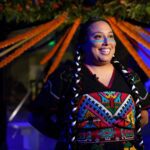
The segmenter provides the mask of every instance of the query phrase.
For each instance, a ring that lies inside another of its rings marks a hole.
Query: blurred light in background
[[[53,46],[57,43],[53,40],[52,40],[48,43],[49,46]]]
[[[138,53],[144,62],[149,68],[150,70],[150,49],[145,48],[143,45],[139,44],[138,43],[139,48],[138,49]],[[145,86],[148,92],[150,92],[150,79],[149,79],[145,82]],[[150,42],[150,37],[147,35],[141,33],[141,36],[149,42]],[[150,28],[146,28],[145,31],[146,29],[149,33],[150,32]]]

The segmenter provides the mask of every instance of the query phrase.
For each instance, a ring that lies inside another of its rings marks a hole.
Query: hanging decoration
[[[127,34],[129,36],[135,40],[140,43],[147,48],[150,49],[150,43],[146,41],[142,38],[140,34],[138,34],[138,33],[135,29],[131,30],[132,29],[127,27],[125,22],[121,21],[118,21],[117,24],[121,30]]]
[[[51,21],[51,27],[50,25],[47,29],[46,27],[45,30],[37,35],[38,36],[33,37],[29,42],[27,42],[19,48],[16,50],[15,51],[15,52],[9,55],[1,61],[0,62],[0,68],[4,67],[6,65],[22,54],[27,50],[36,44],[46,36],[56,29],[57,28],[62,24],[63,24],[66,19],[67,15],[66,13],[63,13],[63,15],[61,15],[55,19]]]
[[[55,70],[58,66],[60,62],[61,61],[63,56],[71,41],[74,35],[80,24],[81,20],[81,18],[77,18],[74,22],[74,23],[68,34],[65,39],[59,52],[57,56],[56,55],[56,59],[53,63],[49,70],[45,79],[46,80],[50,74],[54,71],[55,71]]]
[[[148,36],[150,36],[150,32],[147,31],[143,28],[139,26],[135,25],[132,24],[126,21],[122,21],[125,25],[125,26],[131,30],[132,31],[136,32],[138,35],[139,36],[141,37],[140,33],[142,33]]]
[[[122,43],[126,48],[130,54],[135,60],[143,71],[145,72],[148,77],[150,77],[150,68],[148,68],[148,66],[144,63],[142,59],[138,54],[137,52],[129,41],[126,37],[125,35],[126,33],[129,37],[131,35],[132,37],[132,34],[129,34],[129,30],[124,30],[124,27],[123,29],[119,20],[118,23],[114,17],[109,18],[111,17],[107,18],[107,19],[111,25],[114,32]],[[137,38],[137,35],[136,38],[135,38],[137,42],[140,42],[141,38]],[[131,30],[130,32],[132,32]],[[142,40],[144,40],[143,38]]]
[[[150,1],[141,0],[137,1],[125,0],[99,0],[101,1],[95,0],[60,0],[61,1],[55,0],[48,0],[50,1],[44,0],[12,0],[1,0],[0,3],[0,20],[1,20],[5,19],[8,23],[16,21],[18,23],[28,22],[29,23],[34,23],[38,21],[43,21],[50,20],[56,17],[63,12],[67,10],[70,16],[70,21],[73,22],[74,18],[81,16],[82,16],[82,20],[87,20],[89,16],[96,16],[94,15],[98,14],[101,16],[116,16],[120,18],[128,18],[141,22],[148,24],[150,23]]]
[[[60,0],[59,2],[56,0],[47,1],[43,0],[33,0],[35,1],[26,0],[22,1],[18,0],[6,1],[7,0],[0,2],[0,19],[5,19],[8,23],[14,21],[19,23],[26,22],[31,22],[44,21],[48,20],[47,23],[42,24],[24,33],[12,38],[0,42],[0,57],[2,57],[0,64],[0,68],[4,67],[10,63],[15,59],[20,56],[26,51],[36,44],[51,33],[56,30],[61,26],[71,26],[64,34],[48,54],[41,60],[40,65],[47,64],[50,59],[55,56],[54,62],[52,64],[45,78],[45,81],[49,75],[57,68],[63,57],[72,39],[80,24],[85,22],[90,17],[95,16],[99,16],[108,20],[112,26],[113,30],[127,50],[130,54],[135,60],[148,77],[150,77],[150,68],[146,65],[142,59],[138,54],[136,49],[131,45],[136,42],[141,43],[149,52],[150,48],[150,43],[139,34],[141,33],[145,34],[150,37],[150,32],[146,30],[139,26],[131,24],[131,23],[124,20],[130,19],[147,24],[150,24],[150,2],[143,3],[143,1],[137,2],[133,1],[121,0],[117,0],[109,1],[111,0],[101,1],[94,0],[94,1],[86,0],[81,1],[79,0],[75,1],[71,0]]]
[[[50,49],[52,50],[40,61],[41,66],[42,65],[48,62],[54,55],[57,51],[60,46],[61,46],[67,35],[69,30],[68,29],[58,42],[53,48],[54,49]]]

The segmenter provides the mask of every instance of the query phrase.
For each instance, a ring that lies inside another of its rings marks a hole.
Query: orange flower
[[[2,12],[4,8],[2,4],[0,4],[0,12]]]
[[[23,9],[21,5],[19,4],[17,4],[17,8],[18,12],[22,12]]]
[[[54,3],[51,5],[52,9],[56,9],[60,8],[60,4],[58,3]]]

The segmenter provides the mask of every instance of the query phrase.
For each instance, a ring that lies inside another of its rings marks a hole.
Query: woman
[[[32,109],[39,111],[33,113],[33,117],[32,124],[42,132],[50,136],[54,135],[53,130],[58,131],[59,141],[55,149],[84,149],[88,150],[95,149],[111,150],[112,149],[121,150],[125,147],[131,148],[135,142],[135,129],[148,123],[148,108],[150,107],[150,103],[148,100],[148,96],[139,79],[133,72],[128,70],[118,62],[114,56],[115,54],[116,41],[110,25],[104,20],[93,20],[86,23],[81,29],[79,40],[80,43],[78,49],[76,50],[75,65],[67,64],[52,75],[51,75],[38,98],[33,104]],[[136,103],[142,107],[140,122],[136,122],[135,116],[140,113],[135,104]],[[136,94],[139,89],[141,98],[145,99],[139,104],[136,100],[138,95]],[[41,120],[35,118],[41,117]],[[52,117],[48,119],[50,115]],[[45,130],[49,128],[51,130]]]

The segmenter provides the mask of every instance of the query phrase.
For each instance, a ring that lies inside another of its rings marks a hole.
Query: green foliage
[[[63,13],[61,12],[67,11],[69,15],[69,19],[68,23],[72,23],[75,18],[81,16],[83,17],[83,22],[87,20],[89,17],[94,16],[98,16],[102,17],[107,16],[114,16],[122,19],[129,18],[140,22],[149,24],[150,22],[150,2],[146,2],[146,4],[144,4],[142,0],[137,2],[136,0],[103,0],[99,1],[97,0],[95,4],[90,6],[86,5],[85,6],[84,0],[75,0],[77,1],[71,0],[38,0],[38,4],[30,0],[13,0],[9,1],[5,0],[1,0],[0,3],[0,19],[1,21],[4,17],[8,23],[9,22],[16,21],[17,23],[22,22],[30,23],[34,23],[38,21],[44,21],[52,19],[56,17],[58,15]]]

